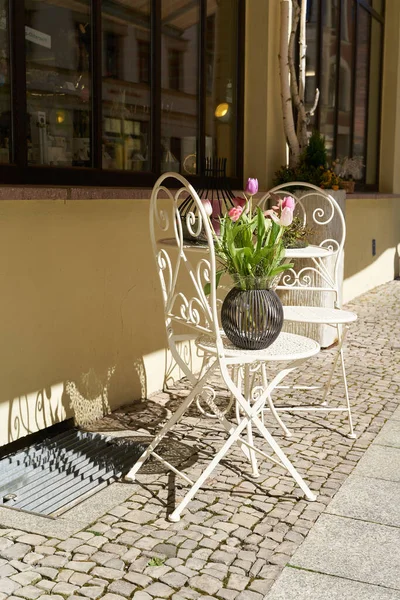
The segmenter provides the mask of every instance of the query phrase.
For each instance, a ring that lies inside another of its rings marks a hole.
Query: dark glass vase
[[[257,284],[252,286],[240,284],[231,289],[225,298],[221,310],[221,323],[227,337],[236,347],[248,350],[259,350],[264,349],[271,345],[279,335],[283,325],[283,308],[279,298],[273,289],[258,289]]]

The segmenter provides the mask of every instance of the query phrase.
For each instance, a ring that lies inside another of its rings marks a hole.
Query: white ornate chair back
[[[150,208],[150,229],[152,246],[162,289],[166,328],[169,340],[175,336],[175,328],[183,325],[200,334],[211,334],[215,339],[220,355],[223,355],[223,347],[219,327],[215,279],[216,267],[212,230],[202,202],[194,189],[185,178],[176,173],[169,172],[162,175],[157,181],[152,190]],[[185,226],[190,235],[208,246],[207,258],[195,250],[183,237],[184,231],[181,216],[179,212],[179,205],[189,194],[193,199],[193,207],[185,217]],[[172,189],[163,185],[166,179],[171,186],[171,180],[180,187]],[[210,288],[210,293],[206,294],[203,287],[208,283]]]
[[[330,265],[326,265],[323,258],[318,258],[295,260],[293,268],[284,272],[277,289],[288,290],[288,288],[298,290],[334,292],[335,296],[335,302],[340,304],[340,270],[343,265],[342,259],[346,233],[345,219],[341,208],[337,201],[326,191],[312,184],[301,182],[292,182],[282,184],[268,191],[258,202],[260,207],[267,209],[277,204],[278,200],[290,195],[296,202],[294,215],[298,217],[306,228],[310,230],[311,244],[318,246],[329,251],[330,257]]]

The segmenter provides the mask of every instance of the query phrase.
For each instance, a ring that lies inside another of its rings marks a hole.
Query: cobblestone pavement
[[[400,348],[400,281],[394,281],[360,297],[348,306],[359,314],[359,321],[351,329],[346,350],[349,381],[357,440],[347,438],[346,419],[337,415],[328,421],[309,413],[302,417],[286,415],[285,420],[294,433],[290,440],[282,437],[270,419],[267,423],[296,467],[319,497],[315,503],[308,503],[290,477],[285,475],[280,467],[266,461],[260,464],[261,476],[256,482],[247,475],[248,467],[239,451],[232,452],[188,507],[179,523],[170,523],[166,519],[169,510],[180,497],[180,483],[171,475],[149,465],[132,486],[132,496],[85,529],[65,541],[8,529],[0,529],[0,600],[48,598],[55,600],[83,598],[113,600],[193,599],[262,600],[276,578],[398,404]],[[215,446],[222,441],[222,431],[217,422],[201,417],[195,408],[178,428],[166,449],[170,458],[188,459],[196,472]],[[156,430],[169,409],[175,407],[186,393],[184,384],[180,384],[175,390],[155,396],[145,403],[107,417],[97,426],[97,430],[118,430],[122,436],[128,431],[148,435]],[[322,382],[326,373],[325,364],[333,354],[329,349],[313,360],[301,380]],[[342,399],[342,388],[337,384],[332,395],[333,399]]]

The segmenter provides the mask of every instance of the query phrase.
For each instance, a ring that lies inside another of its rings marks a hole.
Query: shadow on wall
[[[2,202],[0,206],[0,323],[2,379],[0,391],[0,445],[74,415],[84,424],[117,407],[138,400],[163,387],[165,367],[171,361],[165,354],[166,341],[159,284],[151,251],[148,230],[148,200],[87,200],[83,201],[36,201]]]

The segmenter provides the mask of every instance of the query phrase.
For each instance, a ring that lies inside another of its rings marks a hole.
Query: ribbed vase
[[[272,289],[243,289],[234,286],[225,297],[221,310],[221,323],[227,337],[237,347],[249,350],[257,350],[264,349],[271,345],[279,335],[283,325],[283,309],[280,299]]]

